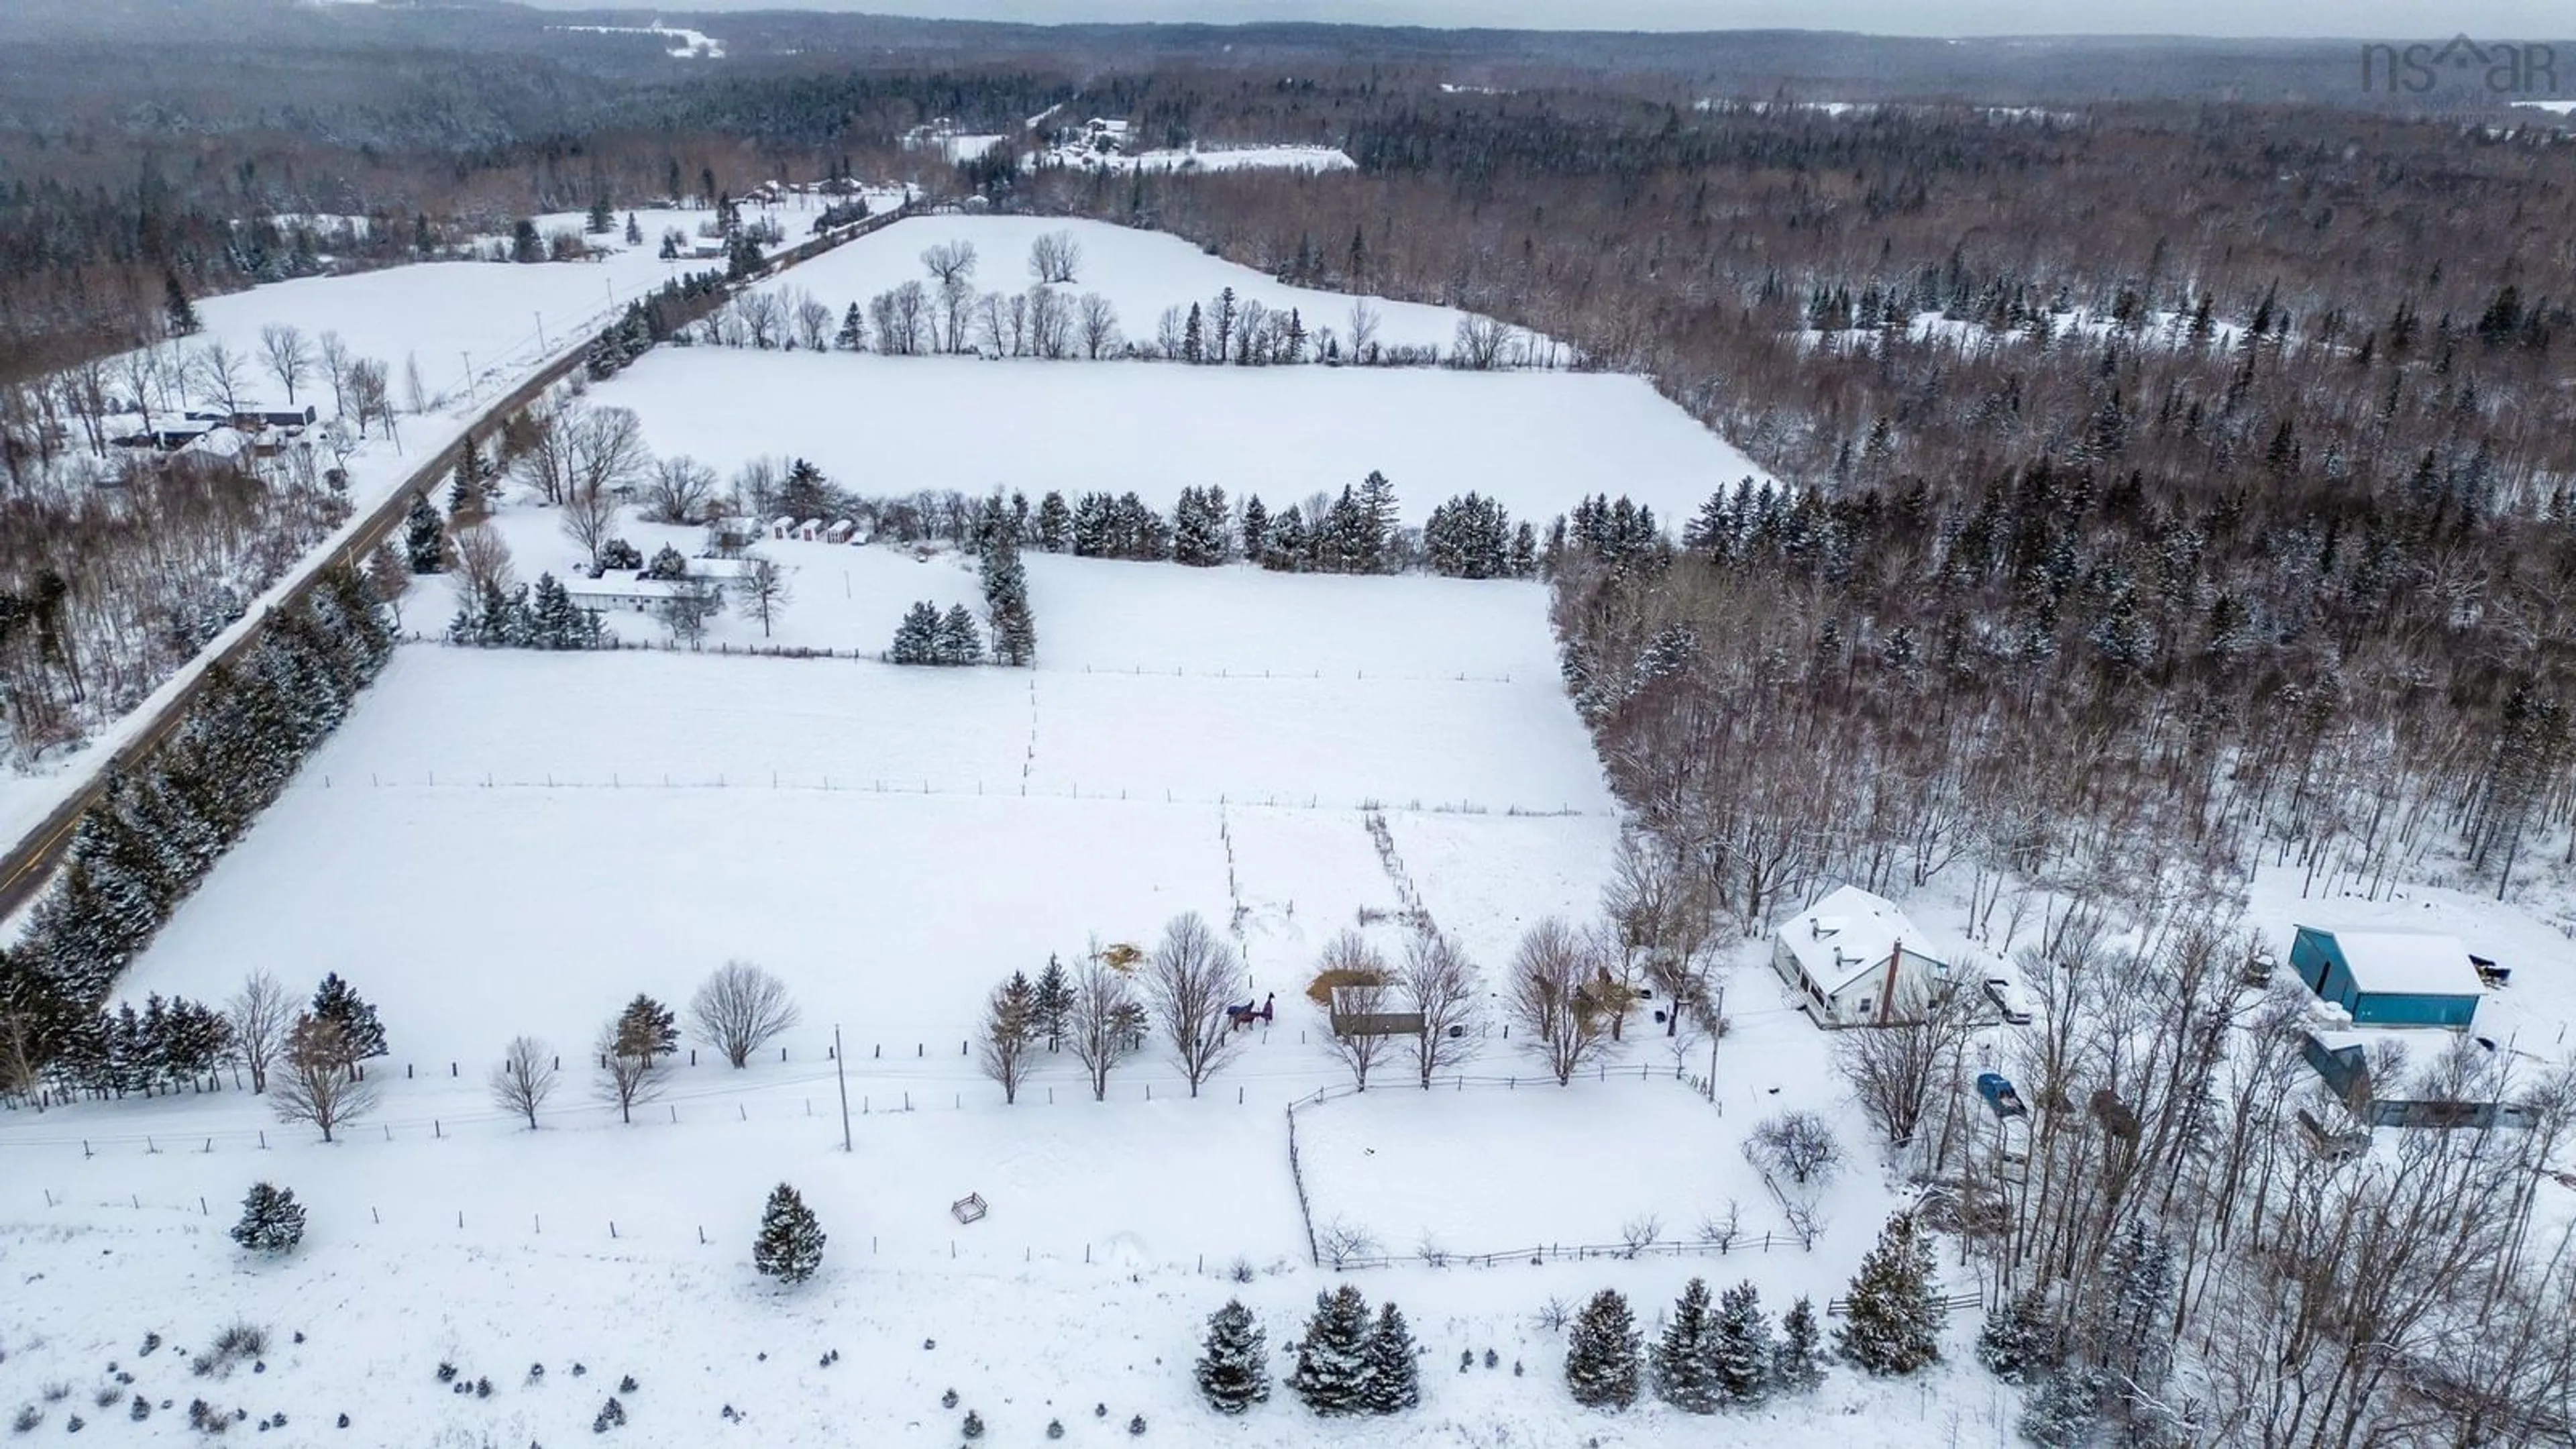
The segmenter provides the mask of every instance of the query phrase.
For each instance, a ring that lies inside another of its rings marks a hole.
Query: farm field
[[[1134,492],[1166,511],[1182,487],[1220,483],[1234,500],[1256,493],[1274,508],[1354,485],[1374,469],[1395,483],[1406,522],[1418,526],[1438,503],[1477,490],[1540,527],[1593,491],[1623,492],[1679,525],[1712,493],[1763,471],[1632,376],[1592,373],[1305,367],[1238,369],[1159,363],[911,358],[701,348],[659,349],[593,394],[602,402],[635,409],[657,454],[689,454],[727,473],[754,456],[808,457],[839,485],[879,496],[952,489],[977,498],[993,491]],[[907,222],[844,249],[913,231]],[[959,427],[912,425],[919,418],[956,418]],[[809,285],[824,259],[789,275]]]

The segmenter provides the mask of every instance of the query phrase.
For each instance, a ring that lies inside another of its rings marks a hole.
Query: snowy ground
[[[1026,264],[1031,244],[1041,234],[1070,231],[1080,248],[1082,264],[1068,292],[1099,292],[1113,302],[1126,336],[1149,340],[1164,308],[1209,303],[1226,287],[1275,311],[1299,310],[1310,333],[1326,327],[1347,338],[1351,296],[1288,285],[1259,272],[1215,257],[1180,237],[1091,221],[1033,217],[929,216],[855,241],[769,285],[809,291],[839,310],[908,281],[934,282],[919,260],[925,249],[944,242],[967,242],[976,248],[979,263],[971,278],[979,291],[1019,291],[1033,280]],[[1377,341],[1387,346],[1451,348],[1462,312],[1444,307],[1371,298],[1369,305],[1378,314]]]
[[[593,394],[601,402],[635,409],[657,454],[689,454],[727,473],[754,456],[805,456],[845,488],[898,497],[919,489],[1028,492],[1133,491],[1166,512],[1182,487],[1221,482],[1232,499],[1258,493],[1272,508],[1355,485],[1374,469],[1395,483],[1407,523],[1419,525],[1435,505],[1471,490],[1499,499],[1516,519],[1544,525],[1591,492],[1626,493],[1678,527],[1713,492],[1764,471],[1634,377],[1613,374],[1303,367],[1240,369],[1139,362],[1042,362],[660,348]],[[912,228],[898,225],[869,240],[898,237]],[[837,309],[844,298],[816,287]]]
[[[621,231],[593,243],[618,249],[595,263],[428,263],[344,276],[299,279],[199,301],[200,335],[169,346],[174,357],[218,341],[248,359],[257,357],[264,325],[297,326],[314,346],[325,329],[338,332],[354,357],[388,362],[398,405],[409,408],[404,364],[417,358],[428,395],[426,410],[400,419],[398,441],[377,437],[363,444],[347,465],[355,518],[364,518],[416,464],[416,458],[453,443],[483,403],[575,346],[632,300],[697,263],[659,261],[655,253],[665,225],[693,231],[706,212],[638,212],[647,245],[625,250]],[[146,705],[74,750],[51,756],[24,773],[0,773],[0,831],[20,835],[56,805],[72,785],[125,740],[133,720],[148,716],[154,704]],[[244,360],[243,406],[285,406],[285,390],[253,361]],[[332,402],[327,382],[316,375],[297,392],[328,416]],[[792,241],[803,240],[796,208],[812,201],[801,196],[777,211]],[[539,217],[540,231],[581,227],[580,215]],[[902,199],[890,193],[869,198],[880,209]],[[181,685],[184,674],[165,683],[154,701]],[[208,646],[207,655],[234,637],[230,629]],[[155,421],[176,416],[180,407],[161,407]],[[208,399],[189,396],[169,400],[194,406]],[[264,599],[246,611],[245,620],[260,613]],[[133,417],[111,432],[141,425]],[[338,551],[337,539],[316,555]],[[293,582],[293,572],[269,596]]]

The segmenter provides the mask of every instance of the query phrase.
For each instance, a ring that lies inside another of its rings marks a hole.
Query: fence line
[[[887,650],[742,643],[726,641],[686,643],[670,638],[632,640],[613,634],[593,649],[567,652],[645,652],[783,659],[887,663]],[[1281,682],[1341,680],[1341,671],[1244,670],[1132,665],[1124,666],[1084,664],[1080,672],[1086,675],[1195,678]],[[1468,673],[1371,672],[1353,669],[1349,677],[1356,682],[1512,684],[1515,676]],[[405,635],[406,642],[457,649],[498,650],[509,647],[460,643],[415,629]],[[601,611],[604,623],[622,622],[629,614],[649,622],[651,615],[641,611]]]
[[[683,791],[750,789],[805,792],[925,796],[1021,797],[1329,811],[1388,811],[1530,819],[1581,818],[1603,813],[1562,804],[1556,807],[1413,798],[1399,803],[1369,796],[1324,803],[1320,792],[1308,792],[1302,802],[1294,793],[1221,791],[1212,795],[1184,790],[1130,786],[1084,791],[1079,782],[1033,788],[1026,778],[989,788],[981,777],[972,781],[795,775],[779,771],[755,772],[749,779],[725,773],[695,779],[666,772],[629,781],[613,771],[608,781],[542,772],[537,777],[500,780],[495,772],[424,770],[419,778],[370,770],[364,782],[323,772],[317,781],[300,775],[287,786],[288,791],[361,789],[604,790],[660,790]]]
[[[1340,1271],[1409,1265],[1486,1267],[1551,1262],[1617,1260],[1663,1257],[1725,1257],[1736,1249],[1766,1253],[1775,1248],[1812,1251],[1812,1242],[1791,1233],[1759,1235],[1716,1240],[1576,1245],[1547,1244],[1486,1254],[1423,1252],[1412,1254],[1335,1254],[1317,1265]]]

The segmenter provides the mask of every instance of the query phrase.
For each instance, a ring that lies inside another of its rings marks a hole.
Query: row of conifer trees
[[[212,668],[180,721],[147,757],[111,772],[102,795],[77,821],[65,865],[33,907],[22,939],[0,953],[0,1094],[28,1093],[74,1033],[90,1028],[126,966],[285,786],[311,750],[339,724],[358,693],[388,660],[395,640],[386,606],[364,574],[334,566],[304,599],[280,609],[244,657]]]

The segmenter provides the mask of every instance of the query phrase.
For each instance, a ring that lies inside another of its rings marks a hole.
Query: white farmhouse
[[[1951,989],[1952,965],[1926,952],[1929,939],[1888,900],[1855,887],[1842,886],[1787,922],[1776,935],[1772,962],[1785,983],[1801,995],[1801,1007],[1818,1025],[1829,1028],[1893,1024],[1913,1020],[1933,994]]]
[[[597,579],[576,576],[566,581],[564,587],[571,603],[580,608],[604,613],[648,612],[656,605],[673,597],[680,591],[674,582],[644,578],[639,570],[610,570]]]

